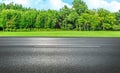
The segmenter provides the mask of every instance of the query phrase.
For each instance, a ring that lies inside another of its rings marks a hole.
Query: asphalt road
[[[30,38],[0,38],[0,73],[120,73],[120,38],[32,38],[28,37]]]

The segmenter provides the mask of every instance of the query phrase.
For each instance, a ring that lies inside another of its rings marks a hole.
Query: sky
[[[46,9],[44,10],[51,9],[58,10],[64,6],[65,5],[67,5],[70,9],[72,6],[72,4],[73,0],[0,0],[0,3],[4,3],[3,2],[7,4],[9,4],[11,2],[18,3],[16,4],[21,4],[25,7],[29,7],[39,9]],[[120,0],[84,0],[83,1],[87,3],[85,4],[87,4],[89,9],[91,9],[104,8],[112,12],[118,12],[116,11],[120,10]]]

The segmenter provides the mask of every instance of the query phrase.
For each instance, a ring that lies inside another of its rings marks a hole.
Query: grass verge
[[[35,37],[33,36],[40,37],[120,37],[120,31],[42,31],[38,32],[0,32],[0,37],[23,37],[32,36]]]

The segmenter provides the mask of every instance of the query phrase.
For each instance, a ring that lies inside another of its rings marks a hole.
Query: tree
[[[3,26],[4,28],[3,23],[3,17],[1,13],[0,14],[0,31],[3,30]]]
[[[76,21],[79,15],[75,12],[71,12],[67,17],[67,22],[68,20],[67,24],[71,24],[72,28],[71,29],[77,28],[76,27]]]
[[[1,12],[4,8],[5,9],[6,6],[5,3],[1,3],[3,4],[0,4],[0,10]]]
[[[115,25],[111,28],[115,31],[120,31],[120,25]]]
[[[59,10],[50,10],[52,9],[44,10],[39,10],[23,7],[23,6],[18,4],[12,3],[7,4],[3,3],[0,4],[0,30],[15,31],[19,31],[19,29],[23,30],[24,29],[28,31],[33,31],[33,29],[37,28],[38,30],[43,29],[47,30],[49,29],[53,29],[70,30],[76,30],[87,31],[104,30],[119,30],[120,28],[120,11],[114,13],[102,8],[96,9],[92,9],[94,10],[88,9],[88,8],[86,4],[83,0],[74,0],[73,3],[72,8],[67,7],[66,5],[62,8]]]
[[[14,21],[16,17],[15,11],[13,10],[3,10],[2,13],[4,20],[3,19],[4,24],[3,24],[6,29],[11,31],[14,27],[15,29],[15,21]]]
[[[114,13],[112,13],[109,11],[101,8],[99,9],[98,10],[98,15],[100,19],[100,22],[98,27],[100,27],[100,31],[102,29],[103,31],[105,27],[102,26],[106,25],[106,22],[108,26],[108,23],[111,27],[112,26],[114,25],[116,20],[115,17]]]
[[[77,20],[77,25],[76,26],[77,30],[82,30],[83,28],[84,20],[82,16],[79,16]]]
[[[67,16],[71,13],[71,9],[70,9],[65,5],[63,8],[62,7],[58,13],[58,18],[57,18],[59,25],[61,25],[62,30],[63,29],[67,29]]]
[[[116,25],[120,25],[120,11],[113,14],[115,14],[116,21]]]
[[[85,12],[88,8],[86,4],[83,0],[74,0],[72,4],[73,4],[73,8],[79,15]]]
[[[56,25],[57,21],[57,11],[53,10],[48,10],[47,14],[48,16],[47,20],[48,18],[47,22],[48,28],[54,29]]]
[[[107,23],[104,23],[103,26],[103,30],[110,30],[111,29],[111,25]]]
[[[98,15],[95,10],[88,10],[86,11],[89,15],[88,14],[89,18],[88,17],[89,21],[89,27],[90,25],[89,30],[95,31],[93,30],[97,30],[97,27],[99,23],[99,19]]]

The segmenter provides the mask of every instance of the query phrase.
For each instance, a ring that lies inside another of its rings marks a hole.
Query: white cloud
[[[72,6],[66,3],[61,0],[45,0],[47,1],[43,0],[36,0],[36,4],[35,2],[36,5],[32,7],[34,7],[38,9],[51,9],[58,10],[63,7],[65,6],[63,5],[67,5],[68,7],[72,7]]]
[[[1,2],[5,2],[3,3],[8,4],[12,2],[14,3],[21,4],[26,7],[29,7],[30,5],[30,1],[28,0],[4,0],[0,1]]]
[[[114,0],[110,2],[108,2],[105,0],[84,0],[90,9],[96,8],[94,9],[100,8],[104,8],[111,11],[112,12],[118,12],[116,11],[120,10],[120,2],[118,2]]]
[[[26,7],[30,7],[38,9],[51,9],[58,10],[63,7],[65,6],[63,5],[67,5],[69,7],[73,7],[67,3],[66,3],[61,0],[1,0],[0,2],[5,2],[3,3],[8,4],[12,2],[19,4],[21,4]]]
[[[58,10],[64,6],[65,5],[66,5],[70,8],[73,6],[67,3],[63,2],[63,0],[0,0],[0,2],[4,2],[4,3],[8,4],[12,2],[19,4],[21,4],[26,7],[30,7],[38,9],[51,9]],[[85,1],[89,8],[91,9],[96,8],[94,9],[100,8],[104,8],[113,12],[115,12],[119,10],[120,10],[120,2],[115,1],[117,0],[113,0],[110,2],[105,1],[107,0],[82,0]]]
[[[50,0],[50,4],[52,8],[52,9],[56,9],[57,10],[63,7],[64,7],[64,5],[68,6],[70,9],[71,7],[69,4],[65,3],[61,0]]]

